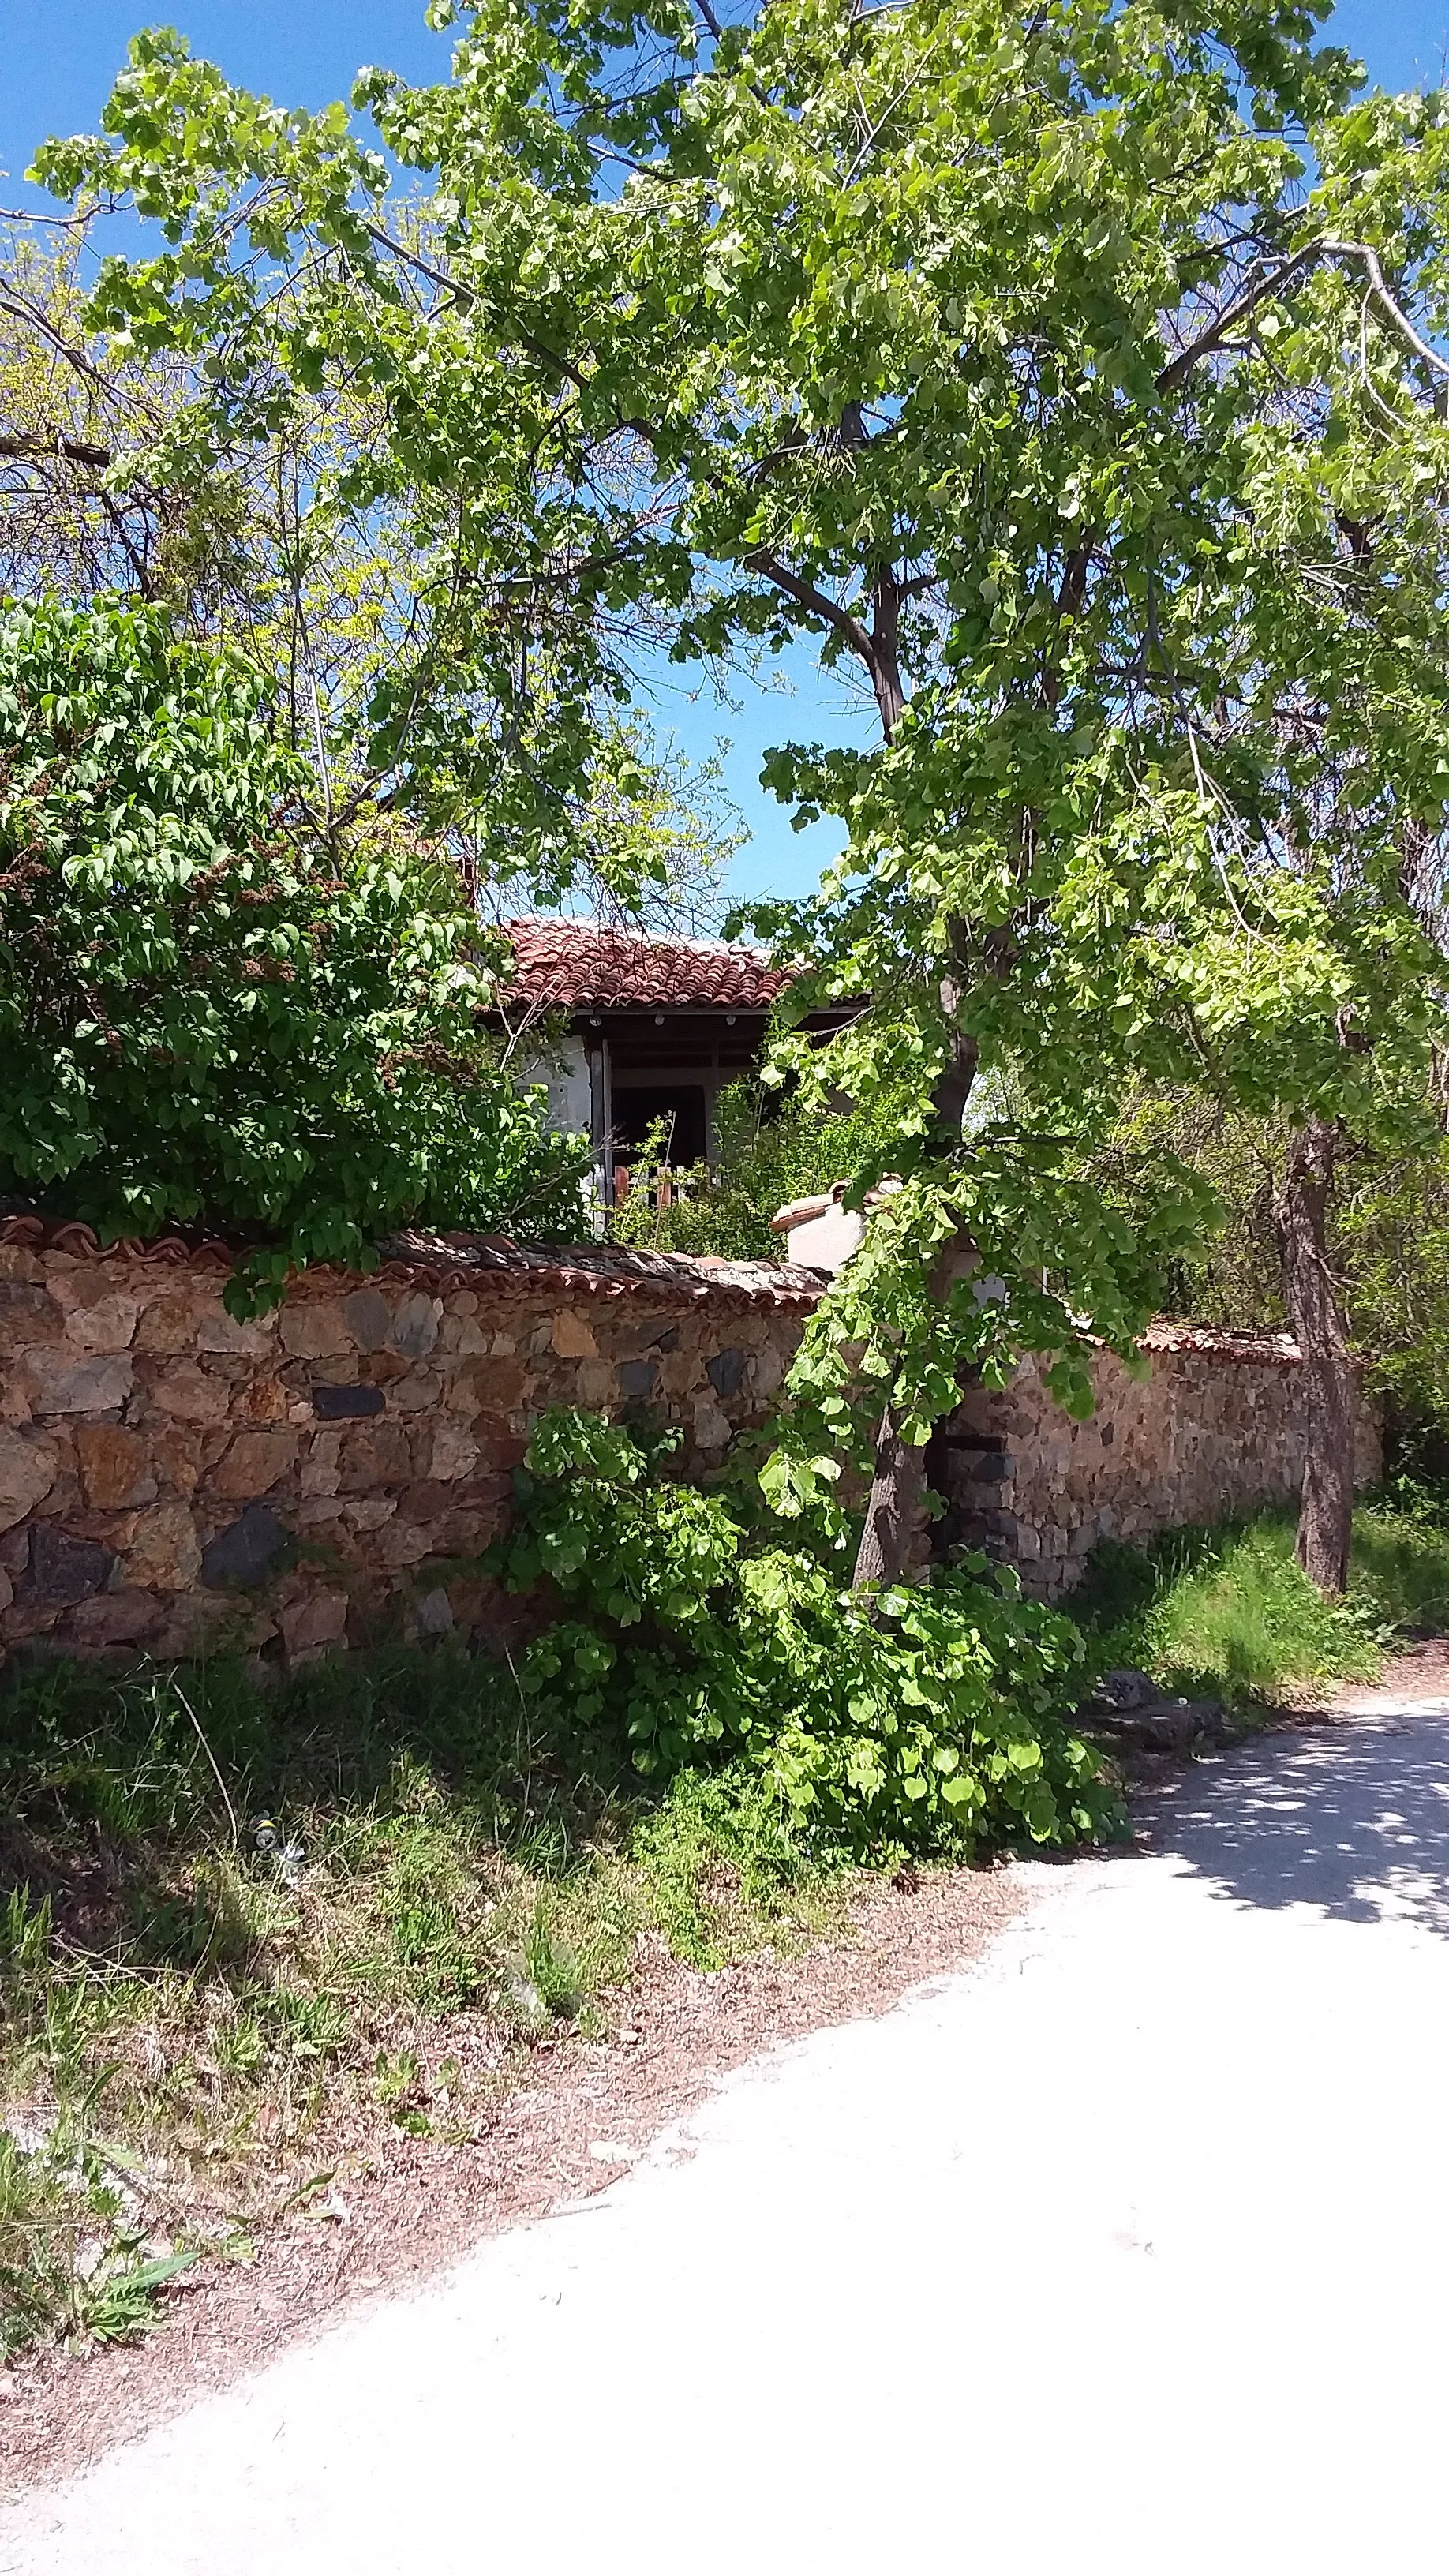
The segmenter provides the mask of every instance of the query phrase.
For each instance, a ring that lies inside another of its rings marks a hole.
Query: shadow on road
[[[1339,1723],[1308,1734],[1275,1734],[1191,1771],[1144,1821],[1151,1850],[1180,1857],[1234,1900],[1253,1907],[1315,1906],[1338,1921],[1368,1924],[1400,1919],[1449,1939],[1449,1718],[1405,1713]]]

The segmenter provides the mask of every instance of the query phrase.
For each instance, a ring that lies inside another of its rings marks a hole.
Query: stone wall
[[[87,1229],[10,1219],[0,1231],[0,1643],[176,1655],[211,1645],[295,1657],[383,1633],[504,1632],[510,1609],[468,1563],[502,1529],[531,1423],[547,1407],[565,1402],[624,1414],[635,1405],[682,1426],[687,1470],[718,1463],[735,1431],[764,1421],[820,1284],[812,1273],[767,1265],[694,1262],[603,1247],[552,1254],[481,1238],[401,1238],[369,1277],[308,1271],[271,1316],[237,1323],[222,1304],[230,1257],[224,1247],[120,1246],[102,1254]]]
[[[678,1424],[687,1474],[718,1465],[735,1433],[764,1423],[823,1280],[811,1269],[689,1260],[598,1246],[558,1254],[484,1238],[400,1238],[369,1277],[310,1270],[270,1316],[241,1324],[223,1306],[229,1252],[173,1242],[100,1250],[86,1228],[0,1222],[0,1649],[32,1645],[172,1656],[219,1646],[291,1658],[392,1633],[504,1638],[521,1613],[481,1577],[475,1559],[507,1523],[514,1471],[539,1413],[563,1403]],[[1101,1360],[1096,1418],[1075,1424],[1052,1402],[1030,1362],[1002,1394],[972,1393],[933,1444],[930,1475],[949,1506],[936,1534],[1016,1561],[1034,1591],[1067,1591],[1098,1537],[1145,1538],[1176,1524],[1212,1521],[1295,1492],[1303,1469],[1299,1365],[1291,1342],[1238,1340],[1159,1326],[1148,1338],[1148,1380]],[[1360,1474],[1379,1472],[1376,1424],[1363,1409]]]
[[[1286,1336],[1231,1336],[1160,1324],[1144,1338],[1149,1373],[1140,1379],[1106,1353],[1095,1367],[1096,1412],[1087,1422],[1072,1421],[1049,1395],[1033,1362],[1024,1362],[1006,1390],[974,1390],[933,1442],[929,1476],[948,1504],[936,1544],[974,1546],[1017,1566],[1028,1590],[1055,1598],[1080,1581],[1090,1549],[1104,1537],[1139,1543],[1173,1527],[1212,1524],[1298,1495],[1305,1460],[1300,1354]],[[1360,1405],[1357,1476],[1362,1485],[1382,1474],[1382,1445],[1377,1411],[1366,1400]]]

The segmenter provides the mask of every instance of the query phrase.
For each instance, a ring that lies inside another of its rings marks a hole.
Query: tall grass
[[[1295,1515],[1283,1510],[1223,1529],[1174,1532],[1144,1551],[1111,1544],[1095,1551],[1087,1582],[1071,1604],[1104,1664],[1141,1665],[1169,1687],[1269,1695],[1292,1684],[1341,1678],[1372,1679],[1396,1637],[1449,1630],[1449,1510],[1436,1496],[1406,1488],[1374,1498],[1355,1513],[1350,1588],[1343,1602],[1326,1601],[1295,1561]]]

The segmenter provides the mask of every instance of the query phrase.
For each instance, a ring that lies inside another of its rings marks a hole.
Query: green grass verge
[[[1107,1544],[1094,1553],[1087,1581],[1071,1602],[1100,1665],[1139,1665],[1171,1688],[1260,1698],[1305,1681],[1373,1678],[1396,1638],[1449,1630],[1449,1511],[1442,1497],[1405,1487],[1371,1499],[1355,1513],[1350,1589],[1343,1602],[1328,1602],[1305,1577],[1294,1556],[1295,1515],[1276,1511],[1224,1529],[1173,1532],[1145,1551]]]
[[[688,1771],[651,1796],[605,1730],[546,1728],[503,1667],[446,1646],[318,1663],[266,1688],[230,1662],[117,1674],[56,1659],[17,1660],[0,1677],[0,2358],[42,2338],[127,2336],[144,2328],[167,2281],[201,2250],[244,2251],[289,2208],[314,2208],[399,2132],[457,2143],[478,2131],[529,2046],[561,2027],[603,2031],[642,1961],[671,1953],[707,1969],[770,1947],[794,1949],[843,1921],[851,1872],[789,1825],[757,1770]],[[1395,1632],[1449,1627],[1449,1515],[1434,1498],[1400,1491],[1358,1513],[1350,1600],[1326,1605],[1295,1566],[1289,1514],[1226,1531],[1178,1533],[1147,1554],[1105,1548],[1074,1603],[1097,1663],[1142,1663],[1176,1687],[1261,1696],[1298,1680],[1371,1675]]]
[[[317,2202],[394,2128],[458,2142],[475,2132],[528,2044],[564,2024],[599,2031],[641,1960],[668,1950],[702,1967],[812,1939],[842,1917],[848,1882],[793,1835],[756,1776],[693,1773],[648,1802],[617,1752],[588,1735],[544,1738],[502,1669],[447,1648],[317,1664],[268,1689],[225,1662],[118,1676],[59,1661],[17,1662],[0,1681],[0,2357],[40,2338],[131,2335],[147,2323],[162,2285],[199,2249],[244,2249],[287,2207]]]

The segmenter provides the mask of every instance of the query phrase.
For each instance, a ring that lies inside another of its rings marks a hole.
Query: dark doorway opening
[[[707,1147],[706,1091],[703,1085],[646,1085],[614,1088],[613,1121],[616,1154],[625,1159],[640,1149],[651,1127],[661,1120],[667,1125],[663,1146],[665,1159],[675,1166],[690,1165],[705,1160]]]

